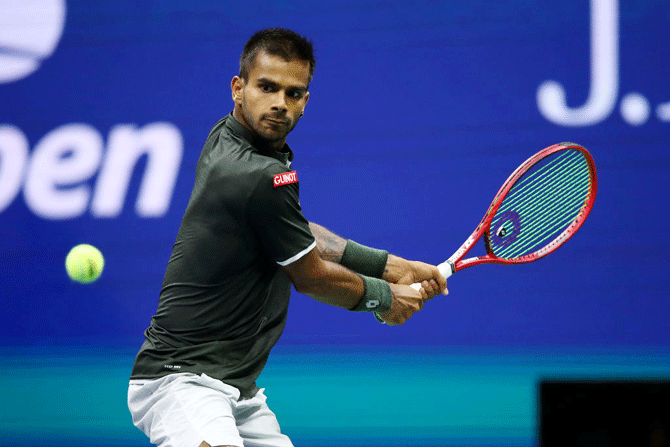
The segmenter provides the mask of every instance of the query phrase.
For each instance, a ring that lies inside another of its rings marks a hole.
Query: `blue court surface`
[[[258,382],[265,389],[269,405],[277,415],[283,431],[290,435],[296,446],[380,446],[384,445],[463,446],[535,446],[537,423],[536,412],[538,381],[543,378],[596,378],[600,379],[659,378],[670,376],[670,349],[660,349],[464,348],[414,346],[398,349],[363,346],[332,347],[315,345],[299,346],[281,345]],[[81,446],[93,444],[107,446],[149,446],[148,440],[132,425],[125,401],[128,374],[134,351],[125,348],[65,346],[46,348],[1,348],[0,383],[0,435],[4,446]]]

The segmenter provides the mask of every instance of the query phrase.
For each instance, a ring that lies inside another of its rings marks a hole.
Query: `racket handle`
[[[440,272],[445,278],[449,278],[453,273],[454,272],[454,268],[453,264],[449,261],[445,261],[437,266],[437,267]],[[416,290],[418,290],[422,287],[420,283],[415,283],[410,286]]]
[[[437,266],[437,267],[440,272],[445,278],[449,278],[454,272],[455,268],[454,264],[447,260]],[[374,312],[374,315],[378,322],[383,323],[381,324],[386,324],[384,320],[381,317],[378,312]],[[410,286],[416,290],[419,290],[421,287],[421,283],[415,283]]]

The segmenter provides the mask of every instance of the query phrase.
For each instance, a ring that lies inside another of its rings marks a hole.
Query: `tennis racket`
[[[447,278],[456,272],[468,267],[486,263],[515,264],[532,262],[553,252],[566,242],[582,225],[593,207],[597,190],[597,179],[594,161],[587,149],[577,144],[566,142],[550,146],[536,153],[516,169],[501,187],[479,225],[455,253],[437,268]],[[482,236],[486,252],[483,256],[463,258]],[[421,284],[416,283],[411,286],[418,290]]]

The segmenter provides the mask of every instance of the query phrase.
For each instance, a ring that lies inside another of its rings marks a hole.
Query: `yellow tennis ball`
[[[74,281],[85,284],[91,283],[99,278],[104,267],[104,258],[101,252],[94,246],[87,244],[81,244],[72,248],[68,254],[65,261],[65,266],[69,277]]]

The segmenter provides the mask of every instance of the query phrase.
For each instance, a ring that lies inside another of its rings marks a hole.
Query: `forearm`
[[[347,244],[347,239],[343,238],[322,226],[311,222],[309,223],[310,229],[316,240],[318,253],[321,259],[339,264]]]
[[[380,250],[364,246],[353,241],[340,236],[320,225],[310,222],[310,228],[317,242],[317,250],[321,259],[337,263],[357,273],[381,279],[386,273],[388,253],[384,250]]]
[[[385,251],[369,248],[339,236],[320,225],[310,222],[310,229],[316,240],[316,248],[308,255],[285,268],[294,285],[299,292],[309,295],[316,300],[335,306],[355,311],[374,311],[377,317],[390,324],[402,324],[415,312],[423,307],[424,301],[431,298],[441,290],[447,295],[446,281],[436,267],[416,261],[408,261],[400,257],[389,254]],[[408,285],[421,281],[421,289],[416,290]]]
[[[360,276],[336,263],[324,260],[322,260],[322,268],[320,274],[314,279],[297,287],[299,292],[310,296],[318,301],[338,307],[350,309],[357,305],[360,301],[364,294],[365,289],[363,280]]]
[[[390,283],[411,284],[425,280],[434,279],[440,282],[440,287],[446,295],[446,282],[438,272],[431,265],[414,261],[409,261],[398,256],[388,254],[384,251],[362,246],[340,236],[320,225],[310,222],[310,228],[317,242],[317,251],[321,259],[340,264],[355,272],[369,276],[382,279]]]
[[[393,325],[402,324],[416,312],[422,309],[425,301],[433,297],[423,289],[417,290],[407,285],[391,284],[381,279],[359,275],[338,264],[320,259],[317,252],[313,249],[314,257],[321,266],[317,269],[319,275],[301,287],[295,284],[298,291],[309,295],[316,300],[335,306],[358,312],[375,312],[375,317],[381,322]]]
[[[298,292],[308,295],[319,301],[335,306],[356,311],[364,310],[366,311],[391,309],[393,299],[393,295],[389,284],[385,281],[360,275],[338,264],[321,259],[316,249],[293,263],[283,267]]]

